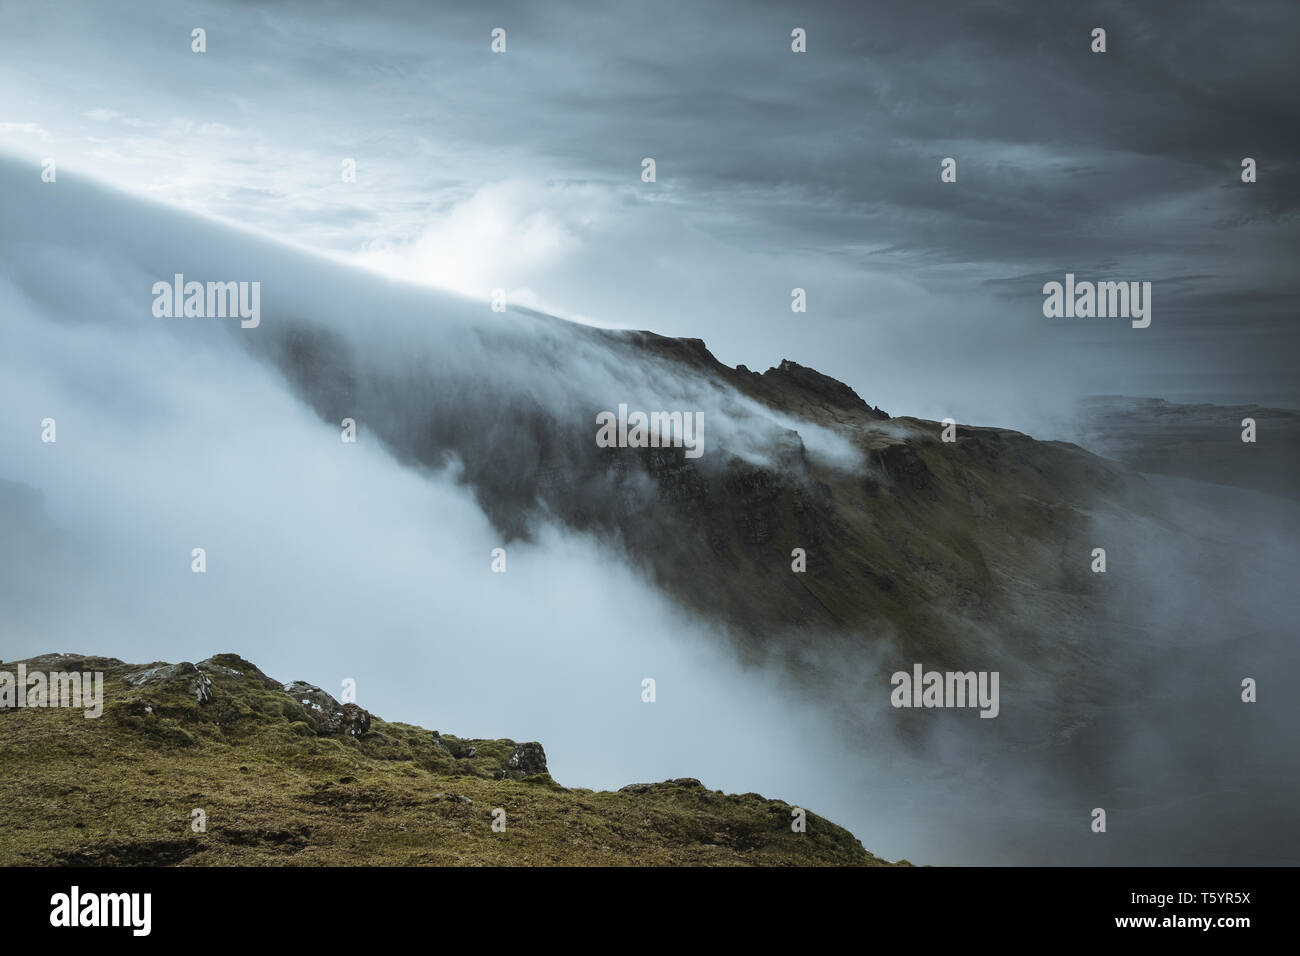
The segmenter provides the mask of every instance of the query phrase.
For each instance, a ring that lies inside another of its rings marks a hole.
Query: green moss
[[[289,695],[266,686],[251,663],[230,653],[213,660],[242,674],[210,671],[215,698],[202,708],[188,696],[184,681],[130,687],[120,679],[135,668],[115,662],[106,666],[106,716],[95,721],[62,709],[0,711],[0,766],[23,770],[0,775],[0,864],[353,865],[583,865],[883,865],[847,831],[810,812],[806,834],[790,832],[788,805],[752,794],[726,797],[693,781],[671,781],[614,793],[564,788],[544,772],[521,780],[503,778],[516,747],[514,741],[465,739],[373,718],[371,732],[360,738],[318,736],[298,715]],[[207,833],[191,832],[191,811],[199,807],[207,814]],[[506,831],[492,831],[494,808],[506,810]]]

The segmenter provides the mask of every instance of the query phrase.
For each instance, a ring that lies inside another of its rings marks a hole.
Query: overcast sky
[[[714,785],[795,799],[852,827],[874,851],[929,862],[1053,860],[1046,832],[1075,841],[1075,805],[1029,782],[996,778],[986,798],[961,746],[911,767],[855,724],[851,742],[771,674],[730,669],[705,621],[689,621],[640,573],[596,542],[551,529],[532,544],[511,544],[509,578],[490,573],[487,558],[502,536],[452,474],[422,475],[367,441],[351,447],[267,364],[250,361],[239,331],[147,319],[152,281],[178,270],[267,283],[268,314],[345,340],[394,377],[368,383],[420,426],[430,396],[496,422],[502,394],[540,395],[556,415],[620,388],[672,387],[657,369],[551,350],[589,337],[538,332],[532,352],[465,348],[477,335],[478,304],[391,284],[142,206],[141,196],[226,220],[345,262],[482,298],[502,286],[513,301],[585,322],[703,338],[722,361],[762,370],[789,358],[842,379],[887,411],[1068,437],[1074,399],[1095,391],[1300,406],[1296,387],[1297,3],[898,2],[845,4],[697,3],[121,3],[0,3],[0,154],[0,222],[0,528],[0,608],[0,656],[70,649],[145,661],[239,650],[282,679],[304,677],[332,690],[352,675],[379,714],[461,733],[540,737],[562,782],[593,787],[692,774]],[[1200,749],[1175,748],[1156,720],[1115,756],[1194,804],[1176,814],[1158,800],[1141,808],[1165,860],[1275,858],[1294,787],[1242,788],[1241,768],[1271,782],[1292,774],[1269,732],[1239,743],[1186,724]],[[1227,494],[1189,526],[1255,560],[1212,579],[1288,637],[1294,541],[1290,513]],[[1152,321],[1045,319],[1041,287],[1065,274],[1153,283]],[[1186,606],[1185,549],[1129,523],[1157,586],[1141,592],[1145,607]],[[1201,665],[1187,634],[1227,636],[1233,607],[1205,593],[1202,620],[1176,632],[1182,656],[1155,681],[1183,703],[1183,677]],[[1202,839],[1211,796],[1183,785],[1231,751],[1231,824]],[[1295,665],[1264,642],[1249,665],[1274,676]],[[650,672],[663,682],[654,713],[640,705],[640,680]],[[196,580],[188,562],[194,545],[208,547],[212,572]],[[58,416],[59,444],[37,442],[44,416]],[[58,161],[58,188],[40,184],[44,159]],[[1258,161],[1258,183],[1240,182],[1242,157]],[[1108,53],[1090,52],[1092,28],[1106,28]],[[791,288],[807,290],[808,312],[791,313]],[[944,157],[957,159],[957,182],[939,181]],[[790,51],[793,28],[807,29],[807,53]],[[657,160],[657,182],[641,182],[642,158]],[[191,52],[192,29],[206,29],[206,53]],[[137,195],[107,198],[85,178]],[[490,50],[495,27],[506,30],[506,53]],[[426,382],[400,378],[413,356]],[[710,441],[728,418],[710,409]],[[465,381],[505,379],[479,393]]]
[[[889,412],[1051,431],[1077,395],[1098,392],[1294,405],[1296,217],[1300,10],[1295,3],[888,3],[819,5],[756,3],[313,3],[0,3],[0,149],[35,160],[57,158],[61,176],[90,176],[405,277],[486,297],[494,286],[510,289],[511,301],[594,323],[702,337],[724,362],[764,369],[788,357],[842,379]],[[1065,276],[1153,282],[1152,327],[1137,331],[1123,321],[1043,318],[1042,284]],[[808,312],[791,313],[791,288],[807,289]],[[1092,28],[1107,29],[1107,53],[1090,52]],[[1240,182],[1240,161],[1257,160],[1258,183]],[[942,158],[957,159],[957,182],[940,182]],[[807,53],[790,51],[792,28],[807,30]],[[656,159],[657,183],[641,182],[642,158]],[[206,29],[207,53],[191,52],[193,28]],[[506,53],[491,52],[494,27],[506,30]],[[343,159],[357,160],[357,182],[342,182]]]

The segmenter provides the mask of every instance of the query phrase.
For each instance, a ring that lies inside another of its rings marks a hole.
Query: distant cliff
[[[1252,405],[1179,404],[1156,398],[1131,398],[1119,396],[1097,396],[1080,403],[1078,429],[1081,442],[1093,450],[1124,463],[1141,472],[1174,476],[1250,489],[1300,499],[1300,412]],[[1254,422],[1254,442],[1242,441],[1247,418]]]

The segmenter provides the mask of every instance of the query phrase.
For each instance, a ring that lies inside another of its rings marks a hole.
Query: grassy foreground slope
[[[731,795],[707,789],[693,779],[632,785],[614,793],[565,788],[550,779],[540,744],[458,738],[406,724],[386,722],[305,684],[282,685],[233,653],[194,664],[132,666],[116,659],[59,654],[0,665],[2,671],[103,671],[104,714],[93,720],[74,708],[0,708],[0,865],[889,865],[864,849],[850,832],[809,812],[805,834],[791,831],[791,805],[755,794]],[[493,810],[505,810],[505,831],[493,832]],[[206,816],[206,832],[194,831],[195,809]]]

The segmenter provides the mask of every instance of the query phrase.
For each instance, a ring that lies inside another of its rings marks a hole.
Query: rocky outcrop
[[[790,829],[791,806],[756,794],[722,794],[691,778],[627,786],[620,793],[565,788],[550,777],[542,744],[504,739],[467,739],[373,716],[307,682],[276,683],[238,655],[222,654],[203,662],[128,664],[109,658],[51,655],[5,665],[73,670],[83,661],[104,673],[104,720],[88,720],[64,708],[27,709],[0,720],[0,752],[23,772],[0,774],[0,864],[108,866],[119,865],[613,865],[883,865],[850,832],[808,811],[806,833]],[[206,810],[206,830],[193,829],[193,807]],[[195,685],[212,693],[210,703],[200,703]]]
[[[351,736],[361,736],[370,730],[371,714],[353,703],[342,704],[320,688],[302,681],[296,681],[283,686],[283,690],[304,707],[317,733],[326,735],[345,734]]]
[[[154,685],[164,685],[178,683],[183,685],[185,693],[193,698],[201,706],[211,703],[213,699],[212,682],[210,678],[199,670],[195,664],[188,662],[181,662],[176,664],[162,664],[151,666],[127,675],[122,679],[128,686],[138,688]]]
[[[508,768],[525,776],[531,776],[548,772],[546,756],[541,744],[537,742],[529,742],[516,745],[515,750],[508,762]]]
[[[770,382],[801,390],[822,404],[830,407],[867,412],[873,418],[884,420],[889,418],[888,414],[869,405],[848,385],[838,380],[785,358],[776,368],[769,368],[762,377]]]
[[[659,783],[633,783],[620,788],[618,792],[630,794],[643,794],[659,788],[674,788],[692,790],[705,790],[703,783],[698,778],[676,778]]]
[[[267,689],[280,689],[282,684],[261,671],[258,667],[236,654],[224,653],[207,658],[196,665],[199,669],[211,674],[222,674],[241,678],[246,676],[251,677]]]
[[[56,652],[36,656],[23,661],[28,671],[65,672],[105,671],[126,666],[123,661],[115,658]]]

